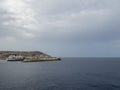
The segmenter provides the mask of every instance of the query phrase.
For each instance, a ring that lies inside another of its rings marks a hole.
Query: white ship
[[[24,57],[19,55],[20,56],[16,55],[11,55],[5,60],[10,61],[20,61],[24,59]]]

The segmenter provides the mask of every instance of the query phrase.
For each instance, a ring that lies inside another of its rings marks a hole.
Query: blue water
[[[41,62],[26,63],[18,62],[14,62],[0,61],[0,90],[120,90],[120,58],[62,58],[62,61]]]

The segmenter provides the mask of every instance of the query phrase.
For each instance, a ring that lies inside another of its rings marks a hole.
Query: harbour
[[[58,61],[62,59],[58,57],[54,57],[46,54],[39,51],[0,51],[0,58],[1,60],[14,61],[30,62],[34,62],[45,61]]]

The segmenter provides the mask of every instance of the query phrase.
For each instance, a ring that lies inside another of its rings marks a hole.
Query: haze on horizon
[[[0,0],[0,50],[37,50],[42,51],[51,55],[67,57],[119,57],[120,55],[120,0]]]

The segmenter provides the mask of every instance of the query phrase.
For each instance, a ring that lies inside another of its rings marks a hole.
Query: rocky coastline
[[[53,57],[42,52],[38,51],[0,51],[0,60],[5,60],[12,61],[16,61],[29,62],[34,62],[47,61],[58,61],[62,59],[58,57]],[[14,58],[18,57],[22,57],[22,59],[14,59],[14,60],[11,58],[10,60],[9,57],[12,56],[14,55]]]

